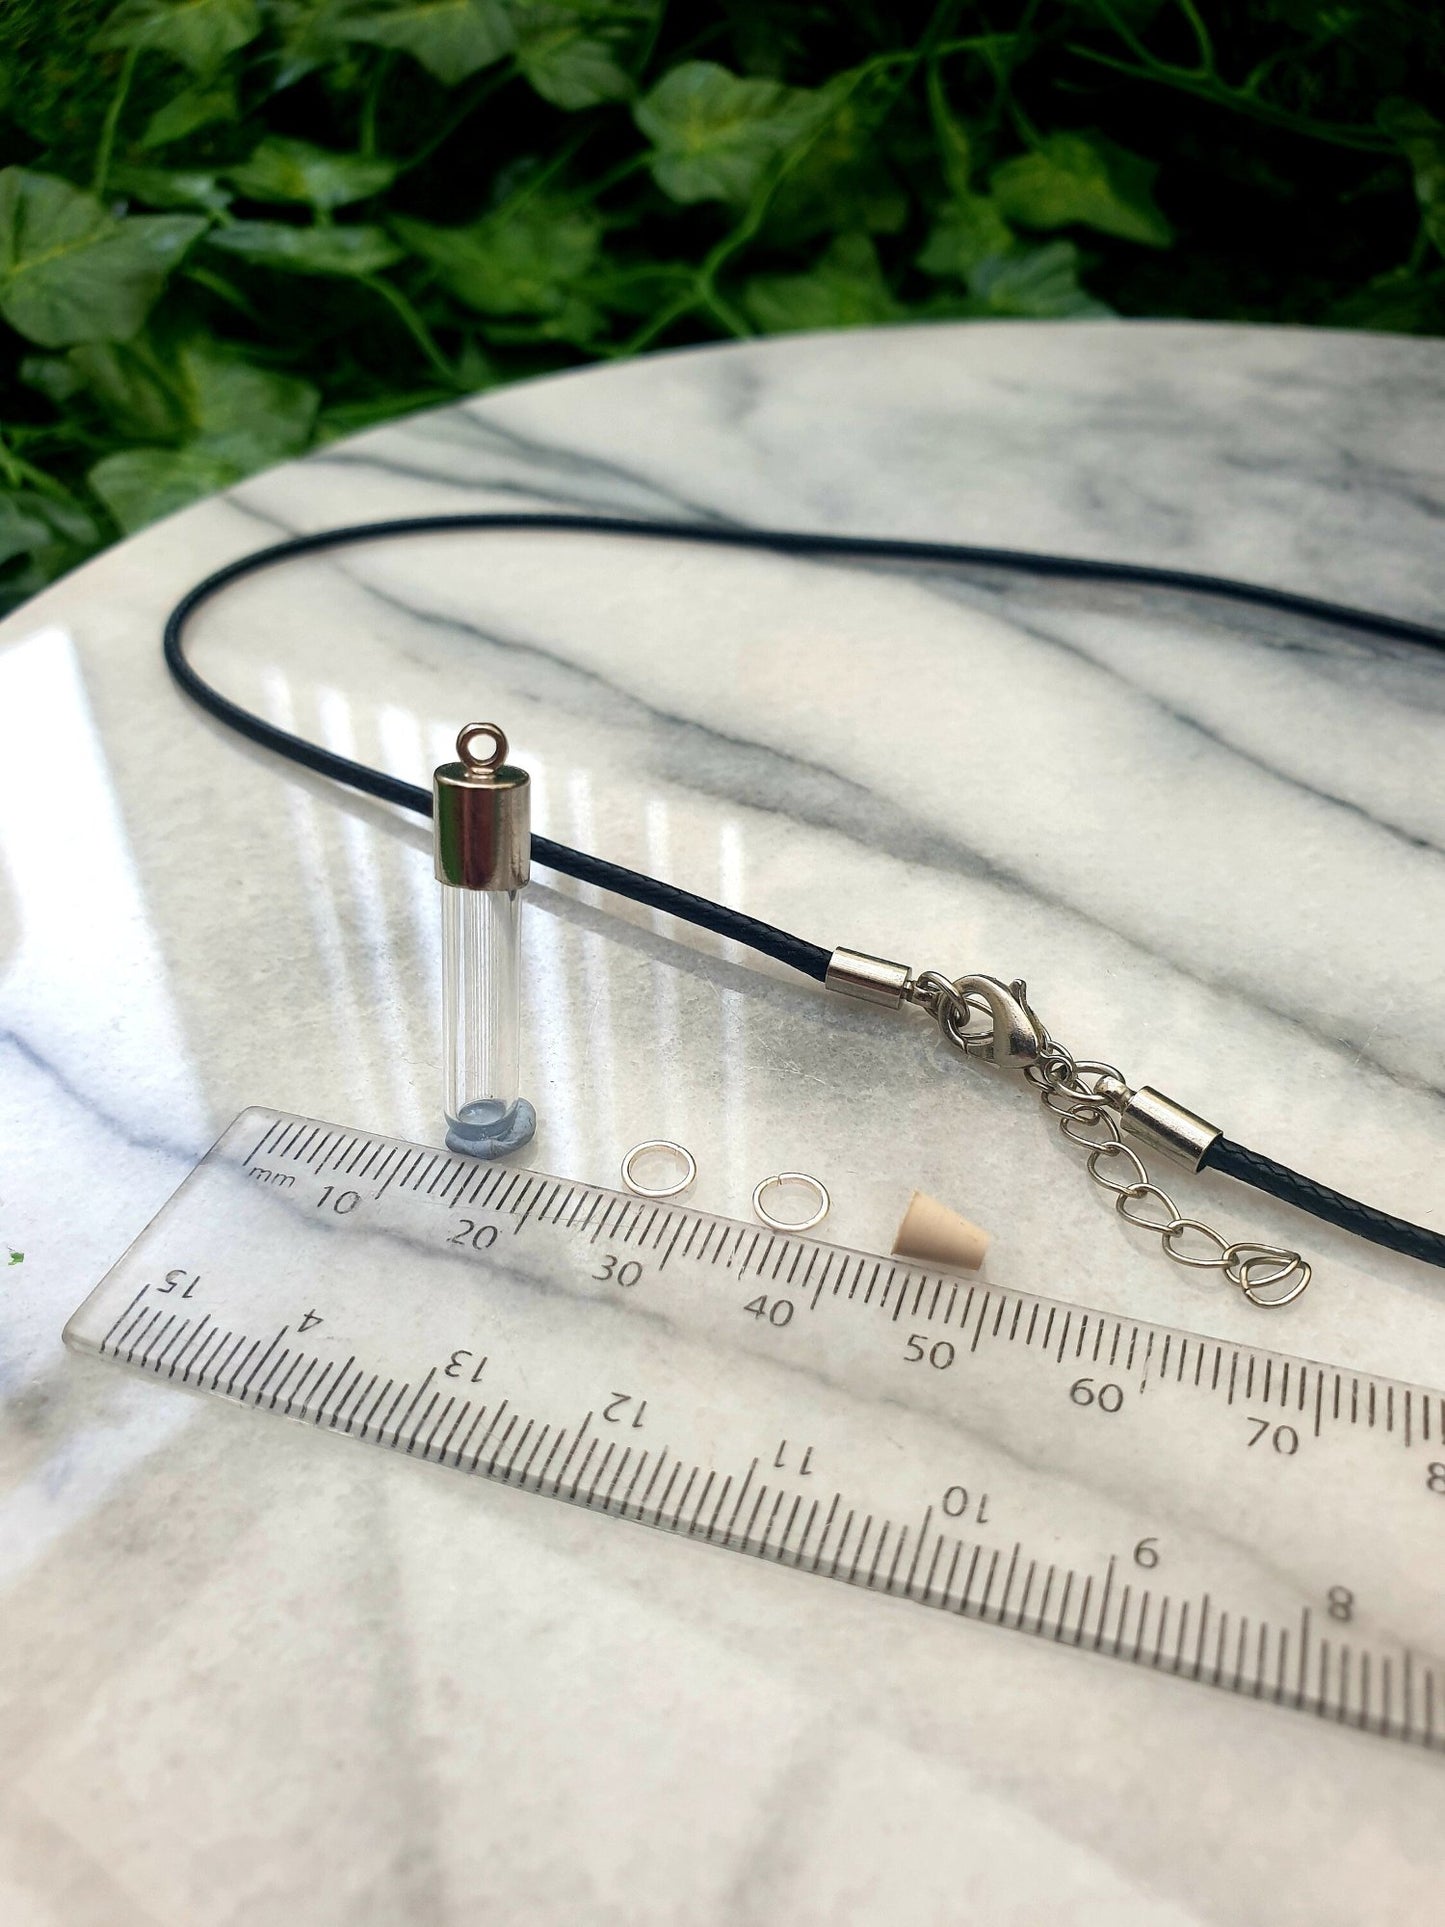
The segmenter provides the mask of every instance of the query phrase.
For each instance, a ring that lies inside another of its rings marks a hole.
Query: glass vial
[[[535,1133],[535,1110],[518,1092],[520,1012],[519,933],[521,894],[529,879],[530,787],[527,773],[507,763],[507,738],[496,724],[480,723],[466,725],[457,738],[458,761],[437,768],[433,785],[435,872],[442,896],[444,1074],[448,1148],[480,1157],[495,1157],[523,1146]]]

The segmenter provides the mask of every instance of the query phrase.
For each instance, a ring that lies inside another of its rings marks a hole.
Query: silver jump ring
[[[1180,1212],[1169,1193],[1151,1180],[1141,1156],[1125,1139],[1125,1129],[1138,1123],[1140,1136],[1149,1141],[1147,1106],[1135,1097],[1159,1099],[1159,1093],[1133,1093],[1119,1068],[1106,1060],[1079,1057],[1050,1033],[1028,1004],[1026,986],[975,974],[952,978],[927,969],[913,977],[901,994],[935,1018],[944,1037],[971,1057],[993,1061],[1020,1071],[1058,1122],[1062,1135],[1085,1150],[1088,1177],[1113,1196],[1117,1212],[1129,1223],[1156,1234],[1170,1260],[1189,1269],[1218,1270],[1254,1305],[1269,1308],[1292,1304],[1311,1283],[1311,1265],[1298,1253],[1248,1239],[1230,1244],[1214,1227]],[[783,1225],[760,1207],[760,1193],[782,1179],[770,1179],[754,1193],[754,1208],[763,1221],[784,1230],[808,1227]]]
[[[647,1140],[632,1147],[621,1162],[621,1176],[628,1190],[639,1196],[652,1199],[664,1199],[680,1195],[691,1187],[698,1173],[695,1158],[684,1146],[669,1140]],[[659,1186],[647,1186],[634,1176],[634,1161],[646,1154],[669,1154],[681,1162],[682,1176],[670,1184]]]
[[[958,1048],[966,1051],[973,1045],[991,1043],[992,1029],[987,1010],[980,999],[959,998],[955,995],[946,1007],[941,1010],[938,1020],[949,1040]],[[970,1025],[975,1017],[987,1020],[981,1027],[970,1029]]]
[[[1224,1264],[1225,1276],[1240,1288],[1250,1302],[1263,1308],[1277,1308],[1293,1303],[1309,1285],[1312,1274],[1311,1265],[1298,1254],[1276,1247],[1239,1243],[1229,1247]],[[1290,1280],[1285,1291],[1275,1296],[1268,1295],[1272,1287]]]
[[[831,1204],[830,1193],[820,1180],[808,1174],[789,1171],[767,1177],[756,1186],[752,1195],[752,1204],[755,1215],[764,1223],[777,1230],[790,1233],[805,1231],[819,1224],[828,1214]],[[818,1207],[813,1215],[801,1220],[787,1220],[776,1217],[767,1210],[762,1201],[764,1195],[770,1188],[791,1183],[800,1184],[812,1190],[818,1199]]]
[[[1086,1148],[1100,1148],[1108,1142],[1121,1142],[1120,1127],[1101,1105],[1088,1104],[1069,1112],[1061,1112],[1053,1104],[1047,1107],[1058,1116],[1061,1133],[1070,1141]]]

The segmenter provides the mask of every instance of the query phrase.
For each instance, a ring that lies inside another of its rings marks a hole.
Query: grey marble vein
[[[160,1205],[194,1147],[255,1101],[436,1141],[438,933],[424,829],[243,746],[181,702],[158,661],[162,614],[198,575],[276,535],[407,514],[535,508],[969,542],[1175,565],[1445,624],[1445,349],[1400,338],[1114,322],[887,329],[673,354],[498,391],[359,435],[134,537],[0,626],[0,1237],[27,1255],[7,1272],[0,1409],[0,1916],[28,1923],[434,1927],[485,1919],[654,1923],[1094,1920],[1318,1927],[1433,1920],[1442,1870],[1439,1763],[1370,1739],[796,1577],[252,1420],[56,1353],[64,1318]],[[201,615],[196,660],[225,690],[306,735],[420,780],[473,712],[495,711],[535,779],[536,828],[800,931],[923,963],[1022,974],[1055,1032],[1221,1118],[1233,1134],[1386,1208],[1444,1225],[1445,656],[1218,601],[998,574],[504,535],[331,552],[241,586]],[[695,1149],[699,1208],[737,1217],[768,1170],[813,1169],[832,1186],[837,1241],[885,1251],[910,1189],[931,1191],[995,1233],[983,1280],[1436,1385],[1445,1381],[1445,1292],[1436,1275],[1215,1178],[1168,1180],[1183,1205],[1234,1234],[1297,1242],[1318,1264],[1310,1293],[1273,1323],[1121,1223],[1027,1093],[953,1057],[923,1025],[843,1003],[709,938],[539,871],[525,925],[525,1086],[540,1110],[537,1167],[609,1185],[628,1145],[661,1133]]]
[[[1203,983],[1230,990],[1294,1024],[1310,1038],[1347,1055],[1352,1067],[1370,1069],[1439,1098],[1445,1091],[1428,1071],[1406,1066],[1399,1053],[1376,1055],[1356,1033],[1334,1037],[1329,1014],[1294,1006],[1269,961],[1247,952],[1230,968],[1204,972],[1183,946],[1170,949],[1152,940],[1146,920],[1110,926],[1080,890],[1047,887],[1023,865],[959,837],[955,824],[904,811],[880,788],[814,762],[796,751],[724,734],[698,718],[655,706],[613,672],[584,671],[568,656],[565,643],[507,634],[434,606],[434,590],[391,593],[367,579],[369,558],[364,547],[327,557],[397,621],[397,654],[409,653],[401,635],[417,625],[557,674],[527,681],[528,698],[610,728],[645,732],[640,754],[655,776],[706,796],[768,810],[796,823],[832,830],[912,864],[982,879],[1125,937],[1141,953]],[[1180,705],[1168,701],[1068,634],[1069,618],[1034,612],[1026,592],[981,592],[944,571],[840,558],[808,558],[805,568],[899,579],[955,602],[1001,609],[1016,636],[1073,657],[1143,700],[1160,718],[1305,797],[1347,811],[1367,825],[1437,856],[1442,846],[1257,756]],[[247,504],[247,512],[282,533],[295,533],[290,525]],[[1176,618],[1170,595],[1150,591],[1144,602]],[[410,656],[417,669],[425,674],[430,659]],[[1445,687],[1445,663],[1434,678]]]

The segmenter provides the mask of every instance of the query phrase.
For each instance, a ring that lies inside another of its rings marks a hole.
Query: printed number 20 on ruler
[[[853,1585],[1416,1743],[1445,1745],[1445,1401],[1427,1390],[1018,1294],[689,1210],[273,1112],[244,1112],[75,1315],[65,1335],[76,1349],[312,1427]]]

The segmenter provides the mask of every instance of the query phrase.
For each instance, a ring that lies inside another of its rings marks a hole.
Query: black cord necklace
[[[1169,1256],[1184,1265],[1219,1269],[1256,1304],[1290,1303],[1309,1283],[1310,1267],[1298,1253],[1250,1242],[1231,1243],[1199,1220],[1181,1215],[1170,1196],[1150,1180],[1133,1143],[1160,1153],[1189,1169],[1214,1169],[1381,1246],[1445,1268],[1445,1236],[1357,1201],[1235,1142],[1184,1107],[1148,1087],[1132,1091],[1114,1066],[1076,1056],[1050,1035],[1028,1002],[1025,985],[976,974],[953,979],[840,947],[829,950],[698,895],[542,837],[532,837],[533,861],[741,943],[835,989],[893,1009],[911,1003],[926,1011],[961,1052],[1021,1071],[1059,1118],[1067,1136],[1087,1150],[1090,1175],[1111,1194],[1123,1216],[1158,1233]],[[226,726],[290,761],[378,799],[430,816],[432,792],[307,742],[230,700],[201,677],[184,654],[186,626],[195,612],[233,582],[288,560],[355,544],[433,533],[511,530],[699,543],[799,556],[1006,569],[1035,576],[1158,587],[1221,598],[1321,621],[1369,636],[1445,651],[1445,631],[1260,585],[1142,565],[961,545],[548,513],[475,513],[416,517],[335,528],[283,541],[238,559],[196,584],[173,609],[163,631],[165,661],[180,689]]]

